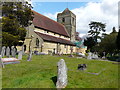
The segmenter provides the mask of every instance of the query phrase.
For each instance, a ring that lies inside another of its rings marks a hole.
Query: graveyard
[[[9,64],[4,66],[6,67],[2,69],[2,88],[56,88],[57,76],[57,64],[60,59],[64,59],[67,67],[68,69],[67,74],[68,82],[66,88],[118,88],[118,65],[116,62],[95,60],[89,60],[84,58],[68,57],[67,55],[65,56],[56,56],[46,55],[32,55],[31,61],[28,61],[28,55],[23,55],[22,60],[20,60],[20,63],[14,64]],[[78,70],[78,64],[86,64],[87,66],[86,70]],[[95,73],[99,73],[100,74],[95,74]]]

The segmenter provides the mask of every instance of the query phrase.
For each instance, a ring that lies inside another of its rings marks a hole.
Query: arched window
[[[65,18],[62,18],[62,22],[65,22]]]
[[[39,47],[39,40],[40,39],[36,38],[36,46]]]

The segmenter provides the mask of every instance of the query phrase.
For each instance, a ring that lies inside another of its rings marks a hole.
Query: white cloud
[[[84,6],[79,8],[74,8],[76,9],[71,10],[76,16],[76,18],[77,22],[76,20],[77,25],[76,28],[79,33],[80,31],[81,36],[82,36],[87,33],[89,29],[89,25],[88,24],[92,21],[96,21],[104,23],[106,23],[106,31],[107,33],[111,32],[112,28],[115,26],[117,31],[118,27],[118,1],[120,0],[102,0],[102,1],[98,3],[94,2],[90,2],[88,3]],[[57,12],[53,14],[51,13],[46,13],[43,15],[45,15],[55,20],[57,17],[57,13],[59,12]]]
[[[57,19],[57,14],[61,12],[57,12],[53,14],[51,13],[44,13],[44,15],[56,21]]]

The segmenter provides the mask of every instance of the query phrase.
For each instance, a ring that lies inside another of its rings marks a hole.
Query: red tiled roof
[[[49,35],[38,32],[34,32],[38,35],[45,41],[53,42],[58,43],[69,45],[75,46],[75,44],[74,44],[69,40],[67,40],[56,37]]]
[[[34,17],[33,22],[34,26],[40,28],[50,31],[55,33],[69,37],[69,35],[64,26],[61,24],[49,18],[34,11],[33,10],[34,15],[32,16]]]

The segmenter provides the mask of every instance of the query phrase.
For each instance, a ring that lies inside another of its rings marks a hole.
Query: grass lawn
[[[80,59],[65,57],[50,56],[46,55],[39,56],[33,55],[32,57],[32,61],[25,61],[27,60],[27,56],[25,55],[19,64],[11,64],[5,65],[5,68],[3,68],[2,73],[2,88],[55,88],[55,84],[57,76],[57,62],[61,59],[63,58],[64,59],[69,70],[68,71],[68,84],[66,88],[118,88],[118,64],[112,64],[113,62],[104,61],[92,60]],[[84,71],[86,72],[80,71],[78,71],[77,68],[78,64],[87,64],[87,70]],[[99,72],[102,71],[99,75],[97,75],[86,73],[85,72],[97,73]],[[101,70],[106,69],[103,71]]]

